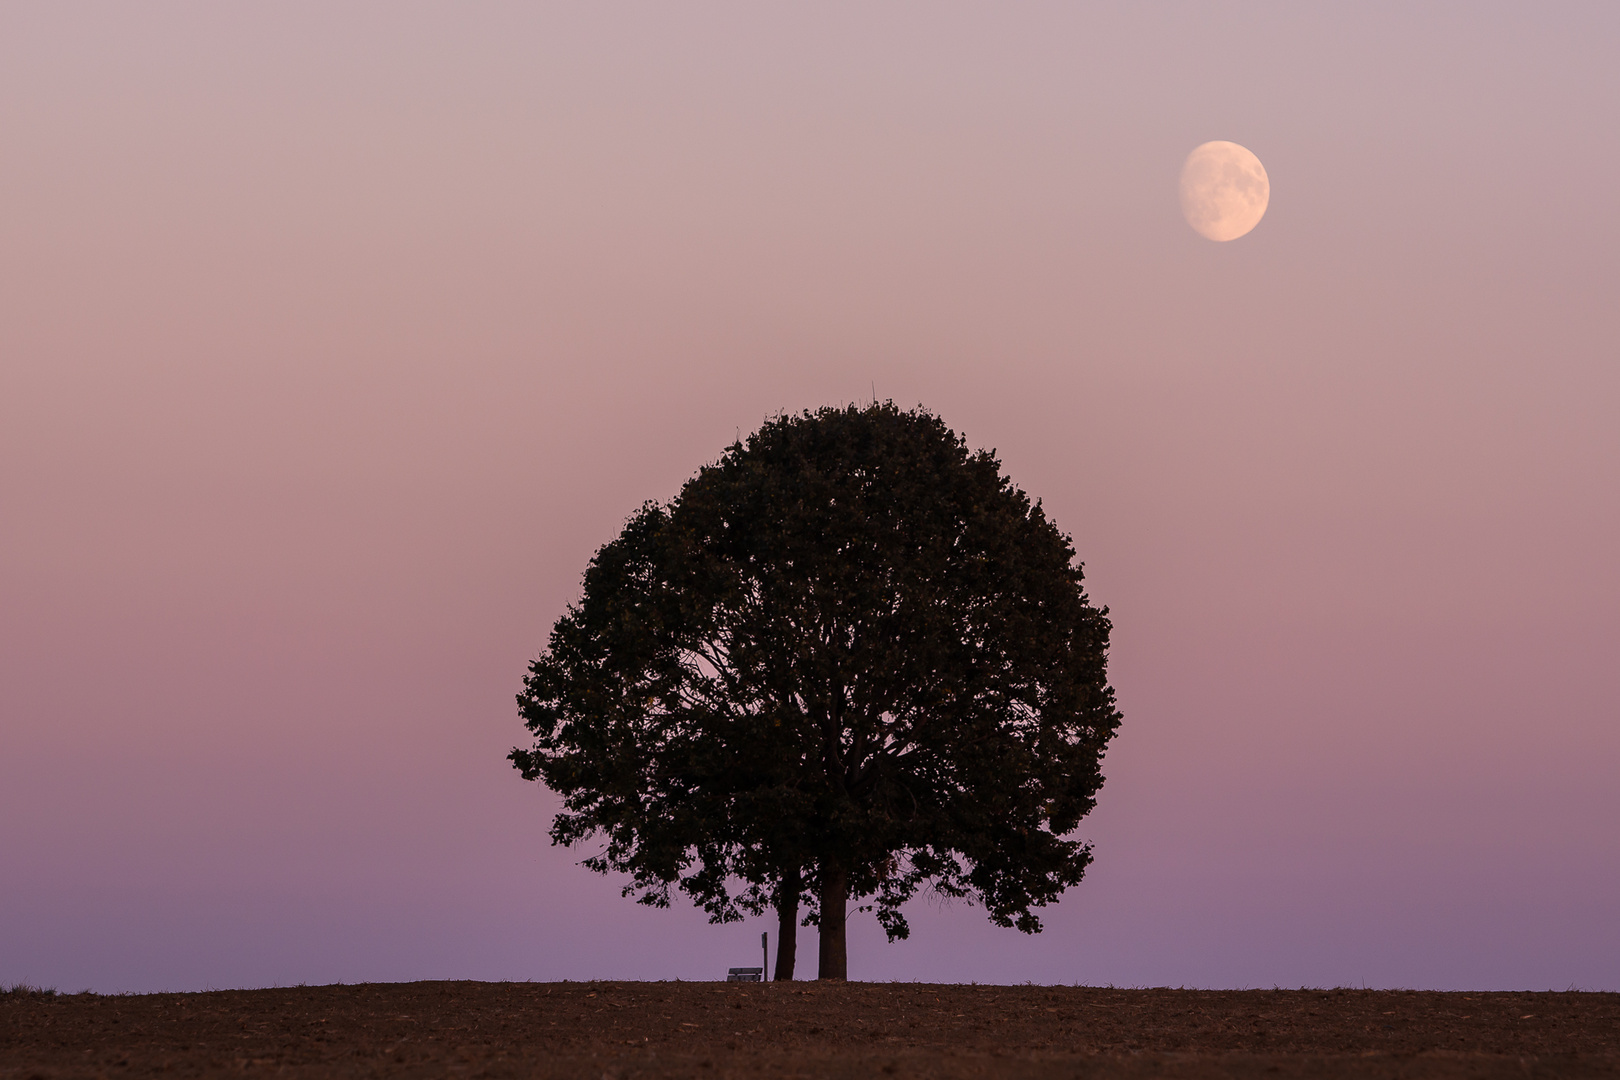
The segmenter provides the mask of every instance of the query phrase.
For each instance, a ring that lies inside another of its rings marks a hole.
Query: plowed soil
[[[903,984],[523,983],[434,982],[127,996],[51,995],[21,990],[0,994],[0,1078],[195,1076],[695,1078],[820,1077],[1465,1077],[1620,1076],[1620,995],[1591,993],[1449,993],[1370,991],[1204,991]]]

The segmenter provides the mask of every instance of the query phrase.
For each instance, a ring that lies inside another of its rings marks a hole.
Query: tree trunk
[[[845,926],[848,895],[848,874],[843,868],[824,861],[821,869],[819,904],[819,966],[818,979],[830,979],[843,980],[847,978],[847,960]]]
[[[801,880],[799,869],[795,868],[786,873],[778,886],[774,902],[779,919],[778,948],[774,976],[774,981],[789,981],[793,980],[796,955],[796,936]]]

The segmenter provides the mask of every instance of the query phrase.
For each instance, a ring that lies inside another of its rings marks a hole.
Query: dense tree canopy
[[[909,933],[900,906],[921,889],[982,904],[994,923],[1036,933],[1038,909],[1083,878],[1090,847],[1072,836],[1102,785],[1101,758],[1121,719],[1106,677],[1107,611],[1089,605],[1071,541],[1005,476],[992,452],[972,452],[938,417],[886,403],[778,417],[699,472],[669,505],[647,504],[586,570],[583,598],[558,621],[518,700],[534,744],[510,755],[526,779],[541,779],[564,799],[550,835],[560,845],[603,837],[587,868],[630,874],[625,894],[661,906],[678,887],[721,921],[776,908],[781,924],[776,977],[791,978],[800,905],[820,928],[820,976],[845,977],[844,920],[852,900],[874,910],[892,939]]]

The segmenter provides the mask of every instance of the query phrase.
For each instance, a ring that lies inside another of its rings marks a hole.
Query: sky
[[[1075,539],[1093,600],[1112,610],[1111,676],[1124,717],[1097,809],[1081,826],[1097,861],[1032,938],[994,927],[972,906],[913,905],[911,940],[888,945],[869,914],[851,919],[852,979],[1221,987],[1334,986],[1620,990],[1620,317],[1620,6],[1588,4],[501,3],[16,3],[0,7],[0,982],[113,992],[424,979],[707,979],[755,959],[764,919],[713,927],[688,906],[644,910],[545,838],[555,799],[504,760],[524,736],[512,698],[594,553],[644,500],[661,499],[770,415],[877,398],[929,408],[1003,467]],[[1270,174],[1270,208],[1249,236],[1214,244],[1181,219],[1176,180],[1187,153],[1209,139],[1248,146]]]

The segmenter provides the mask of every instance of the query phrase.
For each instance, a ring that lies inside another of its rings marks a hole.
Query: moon
[[[1269,203],[1269,179],[1258,157],[1242,145],[1226,141],[1209,141],[1195,148],[1187,158],[1181,171],[1180,196],[1183,213],[1192,228],[1212,241],[1230,241],[1249,233],[1264,216]]]

